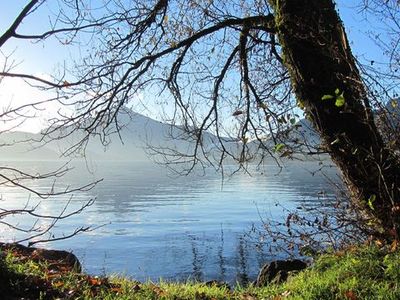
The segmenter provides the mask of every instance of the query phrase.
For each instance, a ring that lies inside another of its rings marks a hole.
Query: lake
[[[202,176],[194,174],[184,177],[174,177],[164,168],[148,162],[103,162],[89,164],[89,172],[83,162],[66,175],[58,180],[55,186],[78,186],[100,178],[105,179],[92,190],[73,194],[70,209],[76,208],[89,199],[96,198],[95,203],[80,214],[62,221],[55,229],[56,234],[69,234],[75,227],[84,225],[103,226],[93,231],[68,239],[48,244],[44,247],[72,250],[79,258],[87,272],[98,274],[124,274],[140,281],[150,279],[155,281],[161,278],[168,280],[222,280],[232,283],[254,279],[260,267],[272,258],[265,247],[256,247],[246,236],[253,228],[261,225],[264,218],[279,220],[287,216],[277,202],[290,209],[305,204],[332,200],[334,196],[332,188],[320,174],[313,175],[310,171],[314,171],[320,167],[316,162],[289,162],[282,171],[274,162],[266,163],[261,170],[250,166],[251,176],[242,172],[223,179],[219,173],[208,172]],[[24,205],[29,198],[30,207],[40,200],[19,188],[3,186],[1,207],[12,207]],[[41,200],[39,210],[43,213],[58,213],[71,197],[63,195],[54,198]],[[37,172],[55,169],[55,162],[3,162],[3,164]],[[29,182],[30,187],[44,191],[48,190],[55,184],[52,179]],[[15,238],[9,228],[1,227],[1,235],[9,241]],[[28,227],[30,219],[14,217],[12,221]],[[327,168],[324,173],[333,178],[337,178],[335,168]],[[278,257],[285,257],[285,253],[277,253]],[[45,225],[48,221],[40,220]]]

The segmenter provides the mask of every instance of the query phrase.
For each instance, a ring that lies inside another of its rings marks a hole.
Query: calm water
[[[105,179],[92,190],[74,194],[69,208],[76,208],[90,198],[96,198],[96,203],[81,214],[62,221],[55,230],[57,234],[68,234],[78,225],[107,225],[94,231],[80,235],[75,238],[54,243],[47,247],[73,250],[88,272],[99,274],[121,273],[139,280],[177,279],[182,280],[188,279],[204,280],[217,279],[232,282],[253,279],[262,264],[271,258],[267,252],[256,248],[242,236],[253,227],[261,223],[260,216],[279,219],[283,216],[282,209],[274,205],[278,202],[289,208],[295,207],[302,203],[315,203],[321,201],[321,191],[325,191],[326,202],[333,197],[325,178],[310,173],[318,168],[317,163],[290,163],[280,172],[274,163],[264,166],[263,170],[252,169],[252,176],[239,173],[222,181],[220,174],[195,175],[175,178],[168,175],[165,169],[150,163],[131,163],[112,162],[90,165],[90,174],[83,163],[58,181],[55,186],[78,186],[99,178]],[[39,202],[34,196],[17,188],[3,187],[1,207],[13,207],[24,204],[29,199],[31,206]],[[60,211],[70,197],[65,195],[41,201],[39,208],[42,213],[55,213]],[[27,170],[40,171],[54,169],[54,162],[19,162],[10,164]],[[28,183],[33,188],[46,191],[54,184],[52,179]],[[1,226],[1,236],[11,239],[10,230]],[[31,220],[25,218],[12,220],[27,226]],[[335,169],[326,169],[326,173],[334,177]]]

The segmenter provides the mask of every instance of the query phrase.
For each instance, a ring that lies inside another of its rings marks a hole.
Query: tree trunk
[[[363,83],[354,58],[351,52],[343,26],[331,0],[270,0],[275,12],[275,18],[279,40],[282,47],[284,62],[290,73],[293,87],[298,101],[304,109],[306,114],[320,134],[323,141],[333,160],[342,172],[344,180],[350,190],[352,199],[359,209],[367,215],[381,234],[388,240],[399,238],[400,218],[400,163],[398,157],[386,148],[382,138],[374,122],[365,87]]]

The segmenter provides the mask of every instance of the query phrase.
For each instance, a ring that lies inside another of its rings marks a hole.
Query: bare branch
[[[5,42],[16,35],[16,30],[20,24],[21,24],[24,19],[33,9],[39,2],[39,0],[31,0],[22,10],[18,16],[16,18],[13,23],[6,32],[1,35],[0,38],[0,49],[5,43]]]

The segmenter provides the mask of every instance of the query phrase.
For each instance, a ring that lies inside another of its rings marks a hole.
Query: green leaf
[[[367,203],[371,210],[375,210],[374,205],[373,207],[373,203],[374,203],[376,199],[376,195],[374,194],[370,196],[367,202]]]
[[[339,88],[336,88],[335,90],[335,94],[337,97],[340,93],[340,92]]]
[[[335,97],[332,95],[323,95],[321,99],[324,100],[334,99]]]
[[[278,143],[280,144],[276,144],[273,149],[274,152],[281,152],[285,146],[283,143]]]
[[[345,99],[343,93],[343,91],[341,94],[336,97],[335,105],[338,107],[342,107],[345,103]]]

